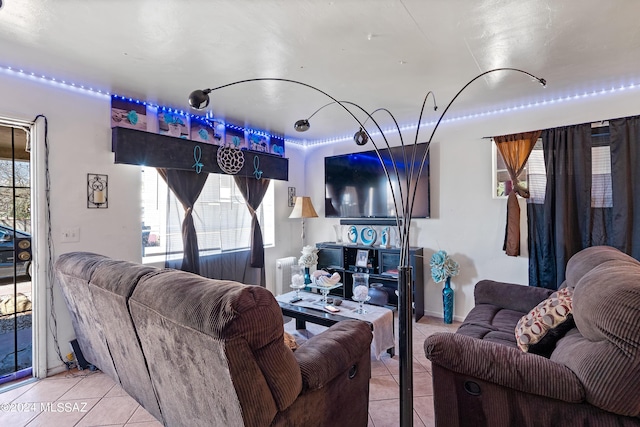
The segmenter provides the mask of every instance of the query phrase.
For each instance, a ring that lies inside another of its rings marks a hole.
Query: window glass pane
[[[223,251],[249,248],[251,232],[251,216],[241,193],[235,183],[233,176],[221,174],[209,174],[206,182],[193,210],[194,225],[198,236],[198,245],[202,254],[217,253]],[[148,263],[160,259],[151,259],[154,255],[164,257],[165,253],[173,257],[181,257],[183,248],[181,226],[185,211],[177,198],[169,191],[163,179],[159,176],[154,168],[142,168],[142,202],[143,206],[142,231],[143,256]],[[263,234],[264,246],[273,245],[275,241],[274,220],[274,185],[272,182],[257,213]],[[167,224],[167,206],[170,213],[170,224]]]
[[[593,136],[592,159],[592,173],[591,206],[595,208],[605,208],[612,207],[611,159],[610,154],[610,147],[602,144],[608,141],[608,134]],[[546,181],[546,173],[543,153],[540,139],[531,154],[528,161],[528,182],[530,194],[529,202],[543,204],[545,199]]]
[[[167,239],[166,226],[167,186],[154,168],[150,168],[142,167],[142,186],[141,190],[142,210],[142,253],[143,257],[147,256],[164,254],[166,250]]]
[[[592,178],[591,201],[591,206],[595,208],[603,208],[612,207],[612,192],[611,171],[610,146],[597,146],[592,148]]]
[[[0,187],[0,223],[5,226],[12,227],[13,217],[13,211],[14,207],[13,200],[13,190],[10,188]]]
[[[493,198],[507,197],[512,188],[511,179],[503,159],[494,142],[492,140],[493,165],[494,163],[493,178]],[[542,155],[542,141],[539,137],[530,156],[518,178],[521,188],[528,189],[530,185],[529,178],[532,172],[528,170],[532,161],[531,157],[536,149],[540,150],[540,155]],[[542,162],[542,170],[544,174],[544,162]],[[533,162],[537,162],[536,158]]]
[[[546,169],[544,161],[544,152],[543,152],[541,139],[539,139],[533,149],[529,157],[527,165],[528,177],[527,175],[528,188],[530,195],[528,202],[531,203],[543,204],[545,199],[546,184],[547,180],[546,175]]]
[[[30,234],[30,165],[28,161],[24,161],[0,160],[0,223],[12,228],[15,218],[15,226],[18,231],[24,231]],[[14,182],[15,184],[15,207],[14,204]]]
[[[259,220],[263,235],[263,242],[265,246],[271,246],[275,244],[275,200],[274,191],[275,183],[273,180],[270,184],[264,197],[259,212]]]

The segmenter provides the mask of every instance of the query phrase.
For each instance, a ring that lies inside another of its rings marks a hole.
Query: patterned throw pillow
[[[289,333],[285,332],[284,333],[284,341],[287,346],[293,351],[294,351],[298,348],[298,344],[295,340],[294,336]]]
[[[524,351],[549,357],[555,346],[556,342],[566,334],[566,332],[575,326],[572,313],[572,301],[573,289],[565,288],[554,293],[547,299],[538,304],[533,310],[521,318],[517,324],[515,330],[516,341],[519,348]]]

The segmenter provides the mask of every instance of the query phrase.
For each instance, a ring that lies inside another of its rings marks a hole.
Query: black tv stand
[[[398,304],[398,298],[395,292],[398,288],[398,267],[400,256],[400,248],[385,248],[378,246],[370,246],[331,242],[316,243],[318,250],[318,263],[317,268],[325,270],[331,273],[337,272],[341,275],[344,286],[336,289],[330,293],[350,300],[352,296],[352,274],[356,272],[366,272],[370,274],[369,283],[382,283],[389,297],[389,305],[396,308]],[[424,287],[423,248],[410,247],[410,264],[412,268],[414,311],[414,317],[417,322],[424,314]],[[356,262],[358,250],[368,250],[367,266],[358,266]]]

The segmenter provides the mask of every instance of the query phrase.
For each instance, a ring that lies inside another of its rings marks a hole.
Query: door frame
[[[32,315],[32,333],[33,354],[32,358],[33,376],[41,379],[47,377],[48,369],[47,344],[49,333],[47,326],[47,319],[49,314],[47,288],[52,294],[54,289],[53,261],[53,243],[52,239],[49,203],[49,194],[50,184],[48,174],[48,146],[46,125],[46,118],[42,116],[30,122],[31,166],[31,218],[33,254],[32,269],[32,290],[34,297]],[[55,313],[55,308],[51,307],[52,313]],[[56,323],[52,327],[57,328]]]
[[[48,242],[48,230],[50,226],[50,220],[48,216],[46,162],[47,153],[45,137],[46,132],[44,119],[26,120],[0,116],[0,125],[22,129],[27,132],[30,146],[31,223],[32,247],[32,337],[32,367],[33,377],[44,379],[47,375],[47,343],[48,337],[47,322],[48,304],[46,280],[50,262],[50,252]]]

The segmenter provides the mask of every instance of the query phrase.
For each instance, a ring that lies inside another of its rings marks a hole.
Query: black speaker
[[[83,355],[79,345],[76,339],[70,341],[70,344],[78,365],[78,370],[83,370],[88,368],[91,366],[86,360]]]

